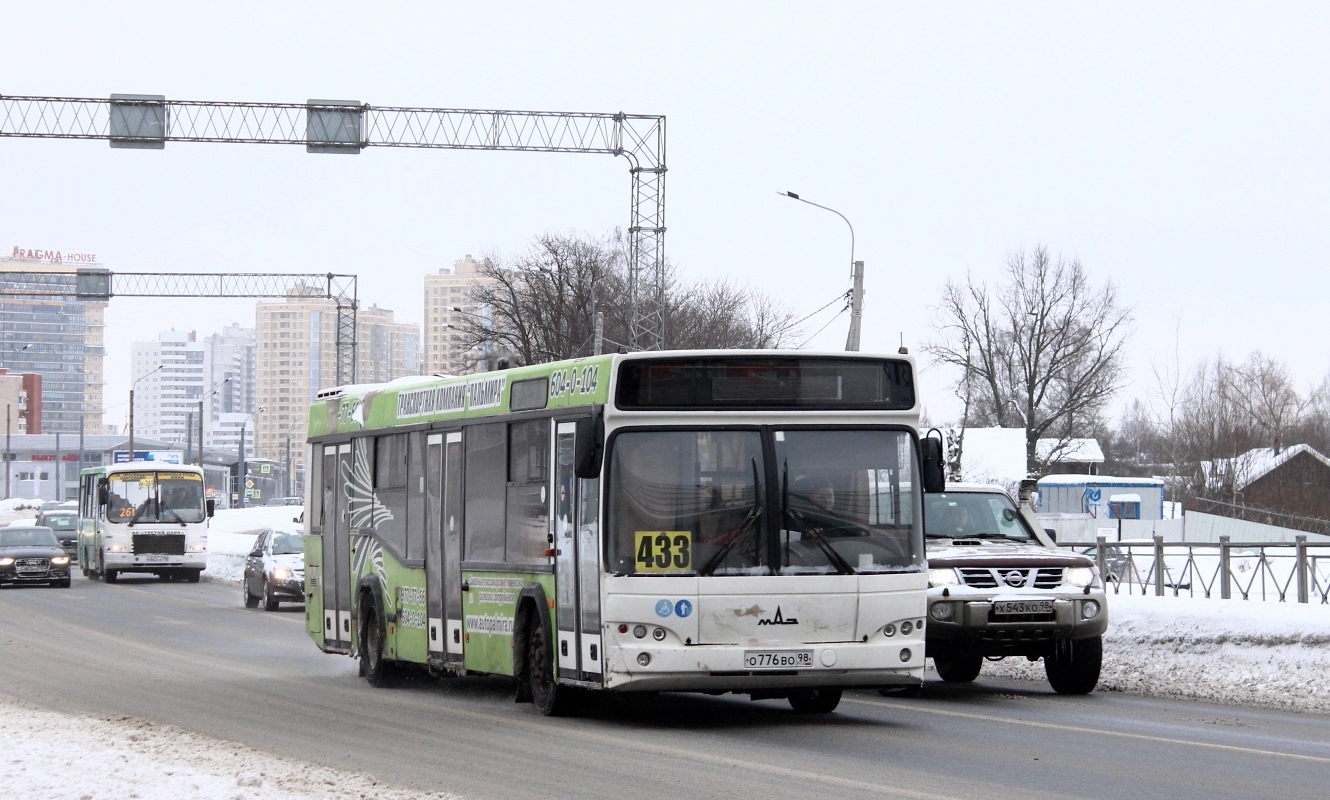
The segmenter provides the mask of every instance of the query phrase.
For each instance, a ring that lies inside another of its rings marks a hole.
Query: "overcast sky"
[[[664,114],[668,117],[667,253],[685,277],[722,276],[763,289],[807,314],[848,287],[848,231],[838,217],[775,195],[786,188],[841,211],[853,222],[867,275],[862,349],[895,351],[901,336],[914,352],[933,335],[933,310],[946,279],[997,278],[1006,252],[1039,244],[1082,261],[1097,280],[1113,280],[1136,317],[1125,400],[1152,390],[1151,367],[1179,352],[1184,365],[1219,352],[1240,359],[1256,348],[1289,364],[1304,390],[1330,372],[1326,316],[1330,197],[1330,5],[1284,3],[1048,3],[958,4],[816,3],[521,4],[502,11],[493,4],[229,3],[224,13],[193,4],[104,4],[47,2],[4,6],[0,93],[98,97],[119,93],[163,94],[170,99],[293,102],[322,97],[386,105]],[[308,155],[300,147],[173,143],[163,151],[111,150],[105,142],[0,140],[0,253],[15,246],[94,253],[112,271],[357,271],[362,301],[393,309],[401,321],[421,321],[421,276],[467,254],[514,253],[544,231],[605,233],[628,224],[629,179],[626,161],[606,156],[369,149],[357,156]],[[233,321],[253,325],[252,303],[116,299],[108,310],[108,422],[123,424],[131,342],[173,327],[206,335]],[[935,420],[959,413],[942,370],[925,370],[925,402]],[[843,348],[847,319],[842,316],[808,346]]]

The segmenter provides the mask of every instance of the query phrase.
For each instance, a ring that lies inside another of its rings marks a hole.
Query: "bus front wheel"
[[[792,690],[788,698],[789,703],[795,712],[808,714],[817,713],[829,713],[835,710],[842,697],[843,689],[834,687],[818,687],[814,688]]]
[[[545,625],[532,613],[527,635],[526,669],[532,702],[543,716],[564,716],[574,712],[577,704],[576,688],[558,685],[553,659],[551,642],[547,639]]]

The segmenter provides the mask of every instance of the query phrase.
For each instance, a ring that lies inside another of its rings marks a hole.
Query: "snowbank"
[[[242,578],[246,554],[252,550],[256,537],[266,529],[274,527],[298,530],[303,525],[293,521],[303,513],[303,506],[265,506],[251,508],[218,510],[211,521],[208,538],[209,555],[207,567],[202,576],[207,579],[235,583],[239,583]]]
[[[1110,620],[1099,689],[1151,696],[1194,699],[1221,703],[1269,706],[1294,710],[1330,713],[1330,611],[1322,605],[1119,595],[1109,599]],[[980,680],[986,675],[1045,681],[1042,663],[1017,659],[985,663]]]
[[[126,798],[145,800],[293,800],[312,798],[328,800],[457,800],[457,795],[415,791],[387,786],[364,774],[348,773],[279,758],[247,746],[214,739],[139,719],[77,717],[36,709],[0,696],[0,784],[8,797],[48,800],[115,800]],[[53,754],[71,754],[71,743],[77,743],[77,756],[53,759]]]
[[[9,498],[0,501],[0,513],[6,513],[29,509],[35,510],[40,508],[44,501],[40,499]]]

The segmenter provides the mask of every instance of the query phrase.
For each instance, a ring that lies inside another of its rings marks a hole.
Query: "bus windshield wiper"
[[[182,517],[172,508],[168,505],[162,507],[162,510],[169,512],[182,527],[186,527],[186,524]]]
[[[127,527],[131,527],[139,521],[139,517],[149,508],[150,500],[144,502],[141,506],[137,508],[135,512],[127,524]]]
[[[754,479],[754,504],[747,515],[734,530],[729,538],[698,572],[699,576],[709,575],[716,569],[746,532],[755,525],[761,514],[761,508],[758,502],[758,490],[759,484],[756,457],[752,457],[751,461]]]
[[[809,524],[808,520],[802,513],[790,510],[788,500],[788,460],[784,460],[782,471],[782,524],[788,531],[790,520],[797,520],[802,526],[801,534],[809,536],[828,558],[829,562],[838,570],[839,574],[853,574],[854,570],[849,565],[834,549],[817,528]]]

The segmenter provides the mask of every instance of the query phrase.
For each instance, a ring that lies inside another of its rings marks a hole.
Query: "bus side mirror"
[[[941,493],[945,491],[945,482],[944,463],[941,439],[929,436],[920,441],[921,451],[923,488],[925,493]]]
[[[98,501],[99,505],[107,505],[108,501],[108,489],[106,483],[100,483],[98,486]]]
[[[206,517],[210,518],[214,517],[215,512],[215,499],[211,498],[207,498],[205,502]]]
[[[574,461],[576,478],[584,479],[594,479],[600,476],[604,445],[604,423],[601,413],[596,413],[591,416],[580,418],[576,423]]]

